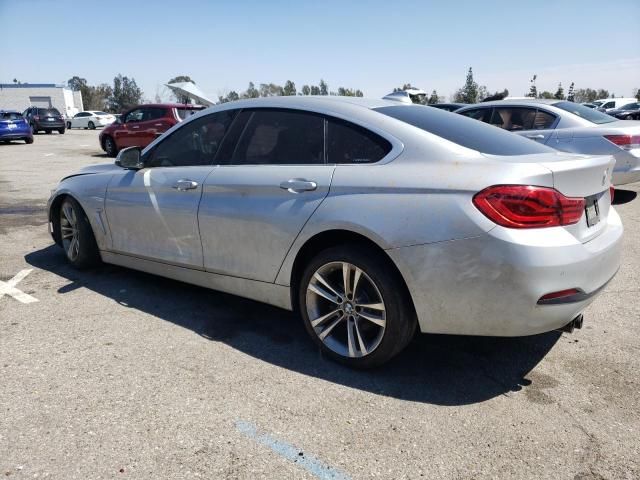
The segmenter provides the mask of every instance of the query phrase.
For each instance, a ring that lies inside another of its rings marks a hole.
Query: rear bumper
[[[520,231],[497,227],[484,235],[468,239],[392,249],[387,251],[405,278],[415,306],[421,331],[434,333],[503,336],[519,336],[536,334],[560,328],[584,311],[619,269],[623,228],[618,214],[611,207],[606,228],[597,238],[583,244],[562,228]],[[560,304],[537,304],[542,295],[575,287],[585,293],[584,297]]]
[[[35,123],[33,127],[37,130],[55,130],[59,129],[66,128],[66,123],[63,121],[57,121],[55,122],[51,122],[43,123],[45,122]]]
[[[12,140],[27,139],[34,138],[30,130],[24,130],[22,131],[14,131],[0,132],[0,140]]]

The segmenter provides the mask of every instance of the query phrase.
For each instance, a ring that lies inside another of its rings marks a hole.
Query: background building
[[[57,108],[62,114],[71,117],[83,109],[83,105],[82,96],[80,91],[72,91],[64,85],[48,84],[28,84],[0,84],[0,109],[10,109],[23,111],[30,106]]]

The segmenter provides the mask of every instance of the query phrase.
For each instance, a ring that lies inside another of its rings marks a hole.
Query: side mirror
[[[129,147],[120,151],[117,156],[115,163],[118,166],[126,169],[137,170],[144,168],[144,163],[141,158],[141,147]]]

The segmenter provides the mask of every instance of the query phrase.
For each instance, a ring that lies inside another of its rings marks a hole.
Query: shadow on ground
[[[371,371],[353,371],[324,358],[308,337],[300,320],[289,312],[237,297],[118,267],[106,265],[91,271],[77,271],[68,266],[60,248],[54,245],[26,255],[26,261],[34,267],[49,271],[68,279],[70,283],[57,292],[63,295],[82,286],[113,299],[124,306],[145,312],[188,329],[207,339],[225,343],[260,360],[301,373],[362,390],[406,400],[444,405],[459,405],[480,402],[511,391],[516,391],[531,383],[525,376],[537,365],[560,338],[560,334],[555,332],[529,337],[513,338],[462,337],[442,335],[419,335],[405,351],[384,367]]]

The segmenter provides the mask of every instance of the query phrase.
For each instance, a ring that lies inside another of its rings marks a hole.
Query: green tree
[[[311,93],[311,89],[309,85],[303,85],[302,90],[302,95],[310,95]]]
[[[231,91],[225,96],[219,96],[219,103],[225,103],[238,100],[240,99],[240,95],[235,91]]]
[[[565,98],[564,94],[564,90],[562,86],[561,81],[558,86],[558,88],[554,95],[554,98],[560,100],[564,100]]]
[[[530,81],[530,89],[528,95],[527,93],[527,97],[536,98],[537,98],[538,94],[536,84],[537,75],[534,74],[531,80]]]
[[[614,94],[613,93],[610,97],[609,92],[610,91],[603,89],[599,89],[597,92],[597,98],[595,99],[600,99],[613,98],[614,96]]]
[[[108,100],[114,91],[111,86],[105,83],[95,86],[88,86],[86,100],[83,95],[83,103],[85,110],[101,110],[108,109]]]
[[[143,91],[137,86],[134,78],[130,78],[119,73],[114,79],[113,83],[113,87],[107,100],[108,108],[112,111],[117,112],[121,112],[142,102]]]
[[[439,102],[439,98],[436,90],[434,89],[431,94],[427,101],[427,104],[433,105],[434,104],[438,104]]]
[[[328,90],[328,86],[326,82],[322,79],[321,78],[318,89],[320,95],[327,95],[329,94]]]
[[[310,94],[313,95],[320,95],[320,87],[313,85],[312,85],[310,90],[311,90]]]
[[[283,93],[285,96],[289,96],[296,95],[297,91],[296,90],[295,83],[289,80],[287,80],[283,88]]]
[[[187,75],[180,75],[175,77],[174,77],[167,82],[168,84],[177,83],[191,83],[195,85],[196,82]],[[190,100],[188,96],[179,94],[172,92],[172,96],[178,104],[179,103],[188,104]]]
[[[273,83],[269,83],[267,84],[260,84],[259,92],[261,97],[282,96],[284,95],[283,87],[280,86]]]
[[[455,102],[462,103],[477,103],[479,99],[479,88],[478,84],[474,81],[472,68],[470,67],[467,74],[466,81],[463,87],[459,89],[454,93],[453,97]]]
[[[570,85],[567,96],[567,100],[571,102],[574,102],[575,95],[574,92],[574,83],[573,81]]]
[[[634,88],[634,95],[636,99],[640,102],[640,88],[636,88],[635,90]]]
[[[81,91],[83,87],[87,87],[87,80],[83,78],[76,76],[74,76],[68,80],[67,84],[69,88],[70,89],[74,91]],[[16,81],[14,78],[14,82]]]
[[[552,93],[548,91],[544,91],[539,93],[537,98],[544,99],[552,99],[556,98],[553,93]]]
[[[248,88],[247,89],[241,96],[241,98],[258,98],[260,95],[259,89],[255,88],[255,84],[253,82],[249,82]]]

